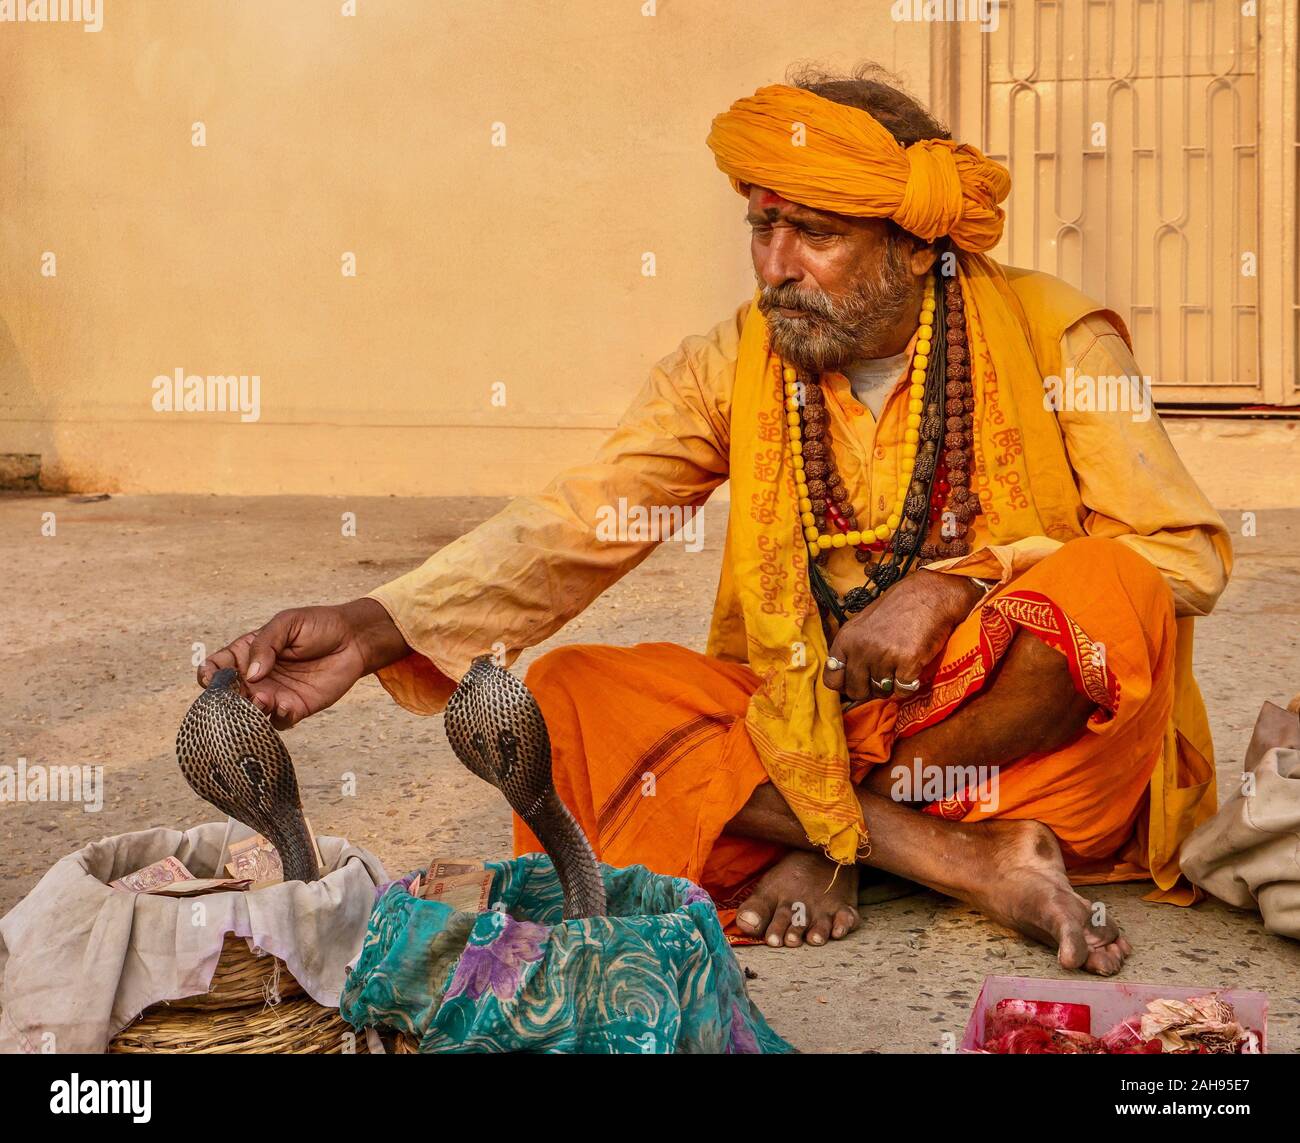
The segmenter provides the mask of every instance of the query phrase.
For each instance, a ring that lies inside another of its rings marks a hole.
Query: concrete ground
[[[119,496],[93,503],[60,496],[0,496],[0,538],[6,582],[0,670],[0,763],[103,765],[106,805],[94,816],[73,803],[0,804],[0,913],[17,903],[54,860],[94,838],[159,825],[183,828],[217,816],[182,781],[173,753],[174,732],[194,693],[194,644],[214,649],[286,606],[347,600],[406,570],[489,514],[500,502],[485,500]],[[738,950],[742,962],[757,973],[750,990],[775,1028],[802,1050],[940,1051],[947,1032],[959,1037],[985,974],[1065,977],[1051,953],[935,894],[923,893],[869,908],[857,934],[823,948]],[[438,719],[419,720],[403,712],[368,678],[336,706],[288,735],[308,814],[319,833],[343,835],[377,853],[394,875],[422,865],[434,854],[505,855],[510,845],[509,815],[499,794],[464,771],[447,746]],[[1300,508],[1259,511],[1255,537],[1234,536],[1239,564],[1215,615],[1199,625],[1195,658],[1216,738],[1221,787],[1234,785],[1258,707],[1265,698],[1284,703],[1300,688]],[[1300,1051],[1300,944],[1265,933],[1257,917],[1210,901],[1190,910],[1143,903],[1139,886],[1095,891],[1112,908],[1136,949],[1121,980],[1262,989],[1270,995],[1270,1042],[1274,1051]],[[705,550],[695,555],[670,542],[549,643],[671,640],[702,649],[725,525],[725,506],[707,509]],[[356,512],[357,536],[340,535],[343,512]],[[345,771],[358,776],[355,797],[341,793]],[[1242,512],[1229,505],[1223,513],[1236,534]],[[55,536],[41,535],[46,513],[53,513]]]

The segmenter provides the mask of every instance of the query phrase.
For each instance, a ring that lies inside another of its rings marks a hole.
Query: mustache
[[[765,286],[761,288],[758,304],[761,312],[768,314],[774,309],[782,308],[802,311],[804,315],[830,321],[836,320],[840,313],[840,307],[826,295],[821,293],[810,293],[789,285],[781,286]]]

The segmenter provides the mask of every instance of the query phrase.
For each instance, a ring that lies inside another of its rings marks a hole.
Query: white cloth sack
[[[1253,789],[1237,790],[1211,819],[1205,822],[1184,841],[1180,862],[1183,873],[1196,885],[1234,906],[1258,909],[1268,930],[1281,935],[1300,939],[1300,750],[1286,746],[1269,749],[1249,771],[1253,778]]]
[[[197,877],[213,875],[226,832],[226,822],[204,824],[184,832],[160,828],[102,839],[58,861],[24,899],[0,920],[0,1052],[104,1052],[111,1038],[152,1004],[207,993],[227,933],[251,939],[256,948],[281,959],[307,994],[320,1005],[337,1008],[347,965],[359,953],[378,885],[389,880],[379,859],[341,838],[317,837],[325,874],[319,881],[277,884],[252,892],[224,892],[189,898],[143,895],[111,888],[107,883],[174,854]]]

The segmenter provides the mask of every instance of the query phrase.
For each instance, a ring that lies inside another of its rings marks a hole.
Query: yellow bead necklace
[[[936,305],[934,282],[930,278],[925,286],[919,319],[919,333],[912,354],[907,416],[902,451],[907,473],[899,482],[894,503],[884,522],[871,529],[860,530],[849,528],[846,519],[829,496],[825,498],[827,514],[840,528],[835,532],[823,532],[818,528],[806,475],[801,411],[805,406],[807,394],[801,391],[797,370],[792,366],[783,364],[782,375],[784,386],[788,453],[794,472],[801,522],[810,555],[815,557],[828,550],[849,547],[868,552],[884,550],[900,525],[904,503],[913,480],[924,403],[926,370],[930,362]]]

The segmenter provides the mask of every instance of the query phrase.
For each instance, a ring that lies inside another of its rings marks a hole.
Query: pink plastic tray
[[[1187,999],[1217,991],[1223,1000],[1232,1004],[1241,1023],[1260,1035],[1260,1052],[1267,1051],[1266,1034],[1267,996],[1264,992],[1199,986],[1193,987],[1085,980],[1058,980],[1008,976],[987,976],[960,1043],[958,1051],[978,1051],[984,1041],[986,1015],[999,1001],[1010,998],[1035,1001],[1087,1004],[1091,1011],[1091,1034],[1101,1036],[1120,1021],[1143,1010],[1149,1001],[1162,998]]]

